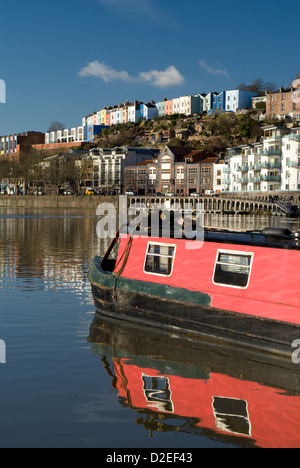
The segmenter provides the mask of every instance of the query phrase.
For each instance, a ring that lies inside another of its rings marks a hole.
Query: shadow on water
[[[267,448],[300,447],[300,367],[289,361],[282,361],[277,358],[253,353],[234,347],[199,339],[184,339],[178,335],[155,331],[151,328],[133,325],[106,318],[96,314],[88,338],[92,352],[101,356],[103,365],[111,379],[112,387],[117,390],[120,404],[135,411],[137,415],[135,423],[150,431],[150,436],[155,432],[177,432],[201,436],[230,445]]]

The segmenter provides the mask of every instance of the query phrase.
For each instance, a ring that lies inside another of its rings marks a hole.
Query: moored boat
[[[145,324],[182,333],[188,336],[199,336],[291,357],[295,340],[300,339],[300,268],[300,235],[285,229],[266,229],[260,232],[250,231],[243,232],[210,228],[204,228],[203,242],[185,238],[175,238],[171,231],[169,236],[157,235],[153,237],[147,228],[134,235],[130,234],[127,228],[118,233],[104,257],[96,257],[89,275],[97,312],[123,320]]]

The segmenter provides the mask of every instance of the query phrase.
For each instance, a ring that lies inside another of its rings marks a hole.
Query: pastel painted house
[[[164,101],[158,102],[157,101],[156,105],[158,112],[158,116],[160,117],[164,117],[166,115],[165,112],[165,108],[167,100],[166,98]]]
[[[240,90],[229,90],[224,94],[226,94],[225,103],[225,110],[228,112],[235,112],[239,110],[246,109],[246,108],[251,109],[252,107],[252,100],[257,94],[253,92]]]
[[[145,103],[147,104],[142,103],[141,106],[141,117],[145,120],[153,120],[154,118],[154,117],[158,116],[158,110],[154,102],[150,103]]]
[[[169,100],[165,101],[165,115],[172,115],[173,113],[173,100]]]
[[[226,92],[224,91],[220,93],[214,93],[213,96],[212,106],[212,110],[223,111],[225,111],[225,104]]]
[[[186,95],[188,96],[181,97],[180,100],[180,113],[188,116],[191,115],[195,114],[200,113],[200,99],[199,95]]]
[[[137,123],[140,118],[142,117],[141,114],[141,105],[143,104],[138,101],[136,101],[133,103],[128,105],[128,122],[132,122]]]

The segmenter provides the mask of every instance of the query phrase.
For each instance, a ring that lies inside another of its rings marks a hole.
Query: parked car
[[[42,196],[46,195],[45,194],[42,189],[39,189],[34,191],[34,195]]]
[[[63,193],[64,196],[69,196],[74,195],[73,192],[72,192],[69,190],[65,190]]]
[[[172,197],[176,195],[172,192],[166,192],[165,196],[170,197]]]
[[[156,192],[156,196],[162,196],[160,197],[164,196],[164,194],[160,192]]]
[[[96,193],[95,189],[91,188],[87,188],[85,192],[85,195],[95,195]]]
[[[135,192],[134,192],[131,190],[127,190],[125,193],[125,195],[132,196],[136,195]]]
[[[189,195],[192,197],[200,197],[200,194],[195,192],[194,192]]]
[[[206,190],[205,194],[208,196],[218,196],[218,195],[214,190],[210,189],[208,190]]]

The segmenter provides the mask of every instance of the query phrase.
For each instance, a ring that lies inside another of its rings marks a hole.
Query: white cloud
[[[210,74],[219,75],[223,75],[229,78],[229,74],[228,73],[225,69],[221,68],[214,68],[210,66],[203,60],[199,61],[199,63],[201,68]]]
[[[170,66],[163,71],[152,70],[148,72],[141,72],[139,75],[141,80],[149,82],[155,86],[160,87],[167,87],[175,85],[180,85],[184,83],[185,79],[180,73],[174,66]]]
[[[107,65],[98,61],[88,63],[87,67],[82,68],[78,74],[83,77],[94,77],[103,79],[107,83],[114,80],[128,81],[132,81],[132,79],[126,71],[118,71]]]
[[[114,81],[120,81],[142,83],[148,82],[154,86],[163,88],[176,85],[180,85],[184,83],[184,78],[174,66],[170,66],[163,71],[154,70],[139,73],[137,78],[131,76],[125,71],[118,71],[102,62],[96,61],[88,63],[85,67],[81,69],[78,75],[84,77],[93,77],[102,79],[107,83]]]

